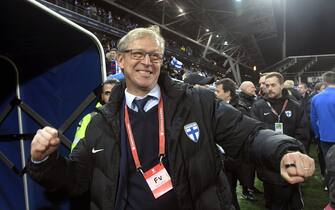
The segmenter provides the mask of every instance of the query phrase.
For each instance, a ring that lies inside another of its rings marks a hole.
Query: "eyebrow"
[[[139,48],[135,48],[131,49],[128,50],[134,50],[132,51],[137,50],[147,52],[156,52],[160,53],[160,50],[158,49],[146,51],[146,50]]]

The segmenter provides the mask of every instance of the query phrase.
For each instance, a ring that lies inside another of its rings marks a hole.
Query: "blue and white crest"
[[[289,111],[285,111],[286,116],[289,118],[292,116],[292,111],[288,110]]]
[[[199,139],[200,133],[200,131],[197,123],[195,122],[191,122],[193,123],[190,123],[184,126],[184,130],[186,134],[193,142],[197,143]]]

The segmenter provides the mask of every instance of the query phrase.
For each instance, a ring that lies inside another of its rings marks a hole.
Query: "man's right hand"
[[[60,140],[58,136],[58,131],[55,129],[47,126],[42,129],[39,129],[34,137],[32,142],[31,145],[31,157],[33,161],[40,161],[51,154],[52,153],[59,147],[60,141]]]

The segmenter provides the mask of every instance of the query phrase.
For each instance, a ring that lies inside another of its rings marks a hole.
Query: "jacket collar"
[[[255,96],[251,95],[248,95],[243,92],[240,92],[239,97],[240,95],[240,98],[244,99],[251,103],[253,103],[255,99]]]
[[[164,107],[171,108],[167,110],[169,114],[168,116],[174,112],[174,108],[176,107],[178,103],[183,97],[185,93],[188,86],[180,82],[174,81],[169,77],[167,73],[161,72],[160,77],[159,75],[158,83],[161,89],[162,94],[170,100],[164,101]],[[124,93],[126,86],[125,81],[123,81],[114,87],[112,91],[110,101],[99,109],[99,111],[106,119],[110,123],[117,117],[122,105],[123,101],[125,97]]]

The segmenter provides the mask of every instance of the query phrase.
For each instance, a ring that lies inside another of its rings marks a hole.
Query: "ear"
[[[119,53],[117,55],[117,59],[118,65],[122,68],[120,69],[124,69],[124,58],[125,60],[124,55],[125,54]]]

